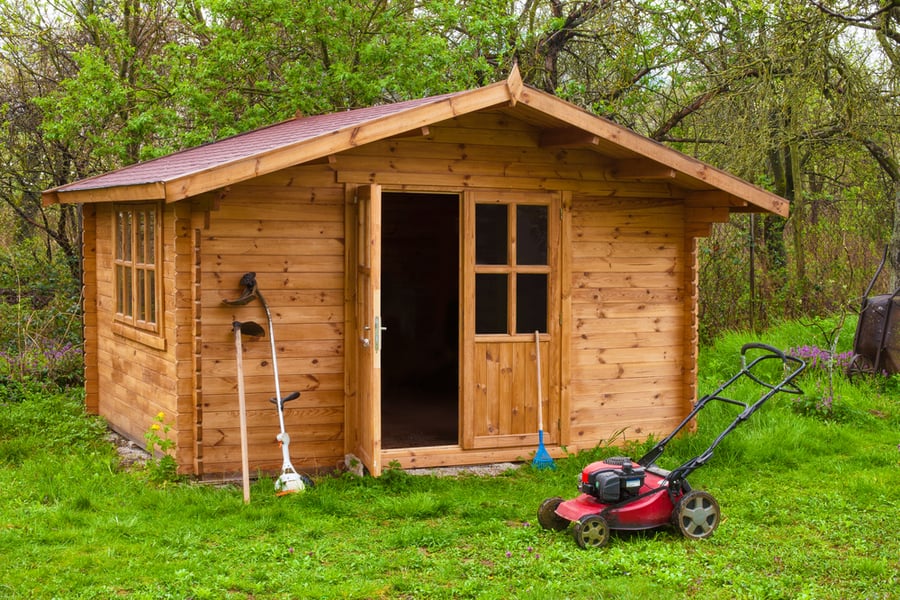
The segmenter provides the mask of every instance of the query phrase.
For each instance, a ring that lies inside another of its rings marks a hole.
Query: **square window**
[[[519,274],[517,278],[516,295],[516,330],[520,333],[539,331],[547,332],[548,275],[544,274]]]
[[[548,325],[550,267],[549,262],[549,204],[519,203],[514,201],[475,204],[475,334],[505,334],[510,335],[532,333],[536,330],[546,332]]]
[[[516,207],[517,239],[517,265],[547,265],[548,207],[539,205],[520,205]]]
[[[505,265],[508,261],[508,210],[506,205],[498,204],[478,204],[476,208],[476,237],[475,256],[477,264],[488,265]]]

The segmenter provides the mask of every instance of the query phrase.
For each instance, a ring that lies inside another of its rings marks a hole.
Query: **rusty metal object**
[[[887,253],[887,248],[885,254],[865,293],[860,310],[860,314],[854,339],[853,356],[847,370],[849,375],[860,373],[891,375],[900,372],[900,288],[889,294],[879,295],[871,298],[867,297],[884,266]]]

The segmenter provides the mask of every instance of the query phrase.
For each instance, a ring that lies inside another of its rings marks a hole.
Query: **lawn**
[[[691,476],[692,486],[712,492],[721,506],[722,523],[709,540],[689,540],[670,530],[614,536],[604,549],[581,550],[569,534],[539,528],[535,513],[544,497],[574,497],[577,475],[587,462],[623,452],[639,456],[647,447],[627,443],[628,433],[596,449],[558,462],[556,471],[534,470],[527,465],[493,477],[411,475],[395,469],[376,479],[334,474],[316,476],[316,487],[301,494],[275,497],[270,479],[255,482],[250,505],[243,505],[240,487],[151,482],[146,471],[121,469],[100,420],[82,415],[79,390],[53,393],[34,385],[7,384],[0,392],[0,598],[704,598],[793,599],[900,598],[900,377],[849,380],[822,367],[808,370],[800,382],[809,397],[777,396],[725,440],[710,462]],[[738,370],[740,344],[756,339],[782,348],[826,345],[819,328],[790,324],[757,337],[732,333],[701,353],[700,386],[705,393]],[[715,410],[700,422],[697,434],[674,441],[660,462],[671,467],[703,448],[729,416]],[[853,330],[842,334],[838,350],[847,350]]]

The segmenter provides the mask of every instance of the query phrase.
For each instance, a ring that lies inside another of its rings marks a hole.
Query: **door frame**
[[[568,237],[570,193],[534,191],[431,189],[435,193],[459,194],[460,198],[459,375],[459,446],[443,446],[443,451],[487,450],[537,445],[537,430],[512,435],[476,436],[475,351],[477,343],[516,338],[516,343],[534,348],[534,333],[514,336],[476,335],[474,322],[475,282],[474,236],[476,199],[489,197],[505,202],[546,203],[548,207],[548,280],[547,331],[540,335],[541,347],[545,443],[552,446],[564,443],[568,436],[568,424],[564,418],[566,400],[562,372],[567,359],[566,343],[562,339],[563,321],[567,320],[568,304],[565,300],[569,287],[562,278],[568,257],[564,241]],[[346,359],[345,382],[345,452],[359,460],[372,476],[382,473],[380,336],[381,204],[382,185],[377,184],[345,184],[346,271],[345,318]],[[537,379],[532,367],[524,377]],[[373,333],[368,337],[370,346],[365,346],[366,333]],[[413,191],[408,188],[388,191]]]

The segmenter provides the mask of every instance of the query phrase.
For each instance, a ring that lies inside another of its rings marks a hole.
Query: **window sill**
[[[112,330],[114,334],[164,352],[167,346],[165,338],[156,333],[135,328],[119,321],[112,324]]]

